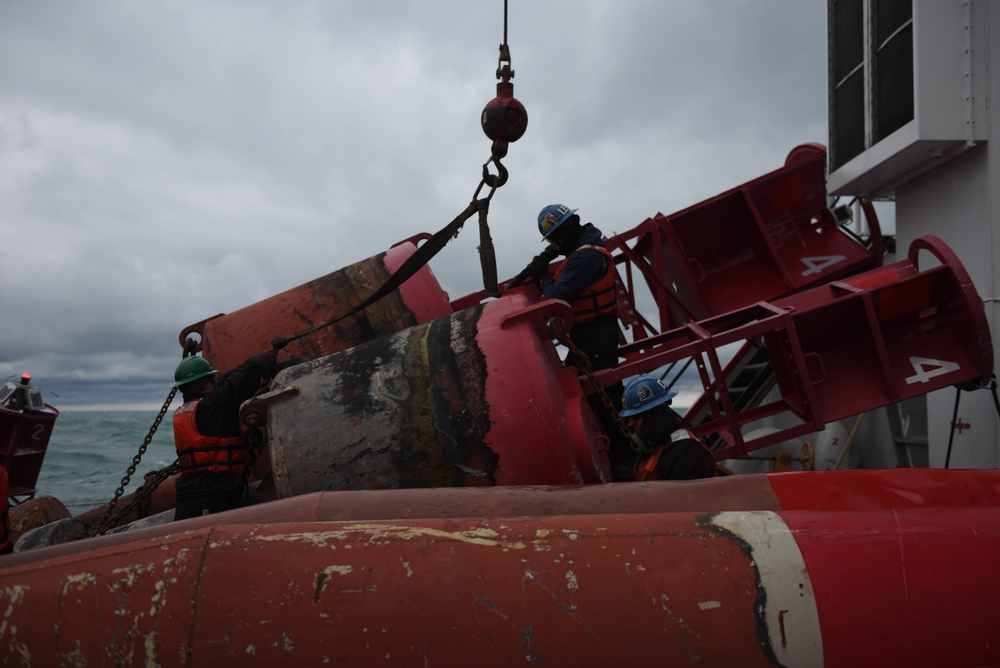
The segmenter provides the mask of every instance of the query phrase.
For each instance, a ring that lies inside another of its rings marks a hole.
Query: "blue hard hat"
[[[654,376],[649,375],[638,377],[629,382],[624,390],[622,399],[623,409],[620,413],[620,417],[628,417],[642,413],[654,407],[667,403],[679,393],[675,390],[667,388],[662,381]]]
[[[538,219],[538,228],[543,240],[547,239],[558,227],[575,213],[578,209],[573,209],[561,204],[552,204],[543,208],[539,214]]]

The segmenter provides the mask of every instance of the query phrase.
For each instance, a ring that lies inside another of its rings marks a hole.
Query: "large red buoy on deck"
[[[506,292],[502,298],[279,372],[269,392],[245,403],[242,410],[243,417],[266,418],[269,449],[277,494],[283,498],[320,490],[372,489],[527,484],[573,484],[610,481],[607,458],[601,450],[608,445],[572,368],[564,368],[546,325],[552,318],[568,323],[572,316],[569,306],[560,300],[534,304],[538,290],[534,286]]]
[[[1000,593],[994,562],[1000,543],[996,472],[908,471],[903,470],[738,476],[698,481],[623,484],[624,507],[612,484],[599,505],[569,499],[590,489],[460,490],[469,505],[452,500],[443,513],[405,519],[406,503],[382,518],[318,521],[305,503],[281,521],[261,506],[0,558],[0,662],[30,665],[95,664],[273,665],[374,664],[465,666],[473,655],[478,665],[639,665],[770,666],[997,665],[1000,655],[995,639],[995,602]],[[347,492],[327,507],[354,513],[356,492]],[[507,500],[481,516],[483,500],[500,494]],[[544,493],[550,513],[533,504]]]
[[[390,248],[387,252],[359,262],[231,313],[216,316],[186,327],[178,337],[183,348],[189,336],[199,337],[202,354],[218,371],[230,370],[251,356],[271,348],[273,340],[345,312],[365,299],[389,278],[418,249],[411,240]],[[324,328],[288,344],[284,350],[292,357],[315,359],[447,314],[452,312],[447,295],[428,267],[424,266],[418,272],[383,299],[332,327]]]

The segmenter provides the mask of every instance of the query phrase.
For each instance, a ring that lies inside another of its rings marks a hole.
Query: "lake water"
[[[46,495],[56,497],[75,514],[110,500],[115,493],[157,416],[158,411],[77,411],[61,410],[56,420],[36,487],[36,496]],[[172,410],[166,413],[125,491],[133,491],[141,485],[144,473],[168,466],[176,457],[173,443]]]

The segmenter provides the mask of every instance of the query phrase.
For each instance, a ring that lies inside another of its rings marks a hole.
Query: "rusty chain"
[[[144,484],[136,494],[132,501],[112,518],[112,513],[129,483],[145,452],[170,405],[177,391],[176,387],[172,388],[139,449],[115,493],[106,510],[104,517],[98,525],[95,535],[103,535],[113,526],[113,522],[118,520],[130,511],[152,493],[156,485],[149,488]],[[172,470],[176,463],[163,470]],[[162,482],[162,478],[156,483]],[[140,491],[145,493],[140,495]],[[163,476],[164,479],[169,476]]]
[[[150,500],[152,494],[163,481],[179,472],[181,467],[176,459],[171,465],[157,471],[149,471],[144,476],[144,482],[136,491],[131,501],[122,507],[113,515],[106,514],[94,535],[102,535],[116,526],[121,519],[125,517],[136,507],[149,507],[145,504]]]
[[[559,343],[566,346],[573,357],[575,366],[585,374],[596,389],[596,394],[618,427],[622,435],[636,454],[642,454],[635,443],[632,430],[619,414],[620,407],[616,407],[610,397],[597,380],[588,356],[574,344],[568,335],[564,333],[553,318],[549,323],[550,329]]]
[[[177,460],[162,470],[147,473],[144,477],[144,484],[136,491],[132,500],[115,514],[114,510],[130,481],[177,392],[178,387],[172,387],[165,401],[116,491],[93,535],[103,535],[134,508],[148,499],[159,484],[179,470],[179,464]],[[185,343],[182,359],[196,354],[198,342],[189,337]]]

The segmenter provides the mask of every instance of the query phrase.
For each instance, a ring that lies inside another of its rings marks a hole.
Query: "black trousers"
[[[176,487],[177,495],[174,520],[179,520],[246,506],[247,502],[245,477],[241,474],[233,473],[216,473],[203,471],[184,474],[177,480]]]
[[[588,358],[594,372],[618,366],[618,346],[620,333],[617,317],[612,314],[587,322],[574,324],[569,336],[572,341]],[[615,480],[631,479],[631,471],[635,455],[627,438],[622,433],[614,416],[598,396],[590,395],[589,402],[600,421],[604,432],[610,440],[609,457]],[[604,389],[617,412],[623,394],[623,383],[619,381]],[[566,359],[567,365],[576,365],[571,352]]]

